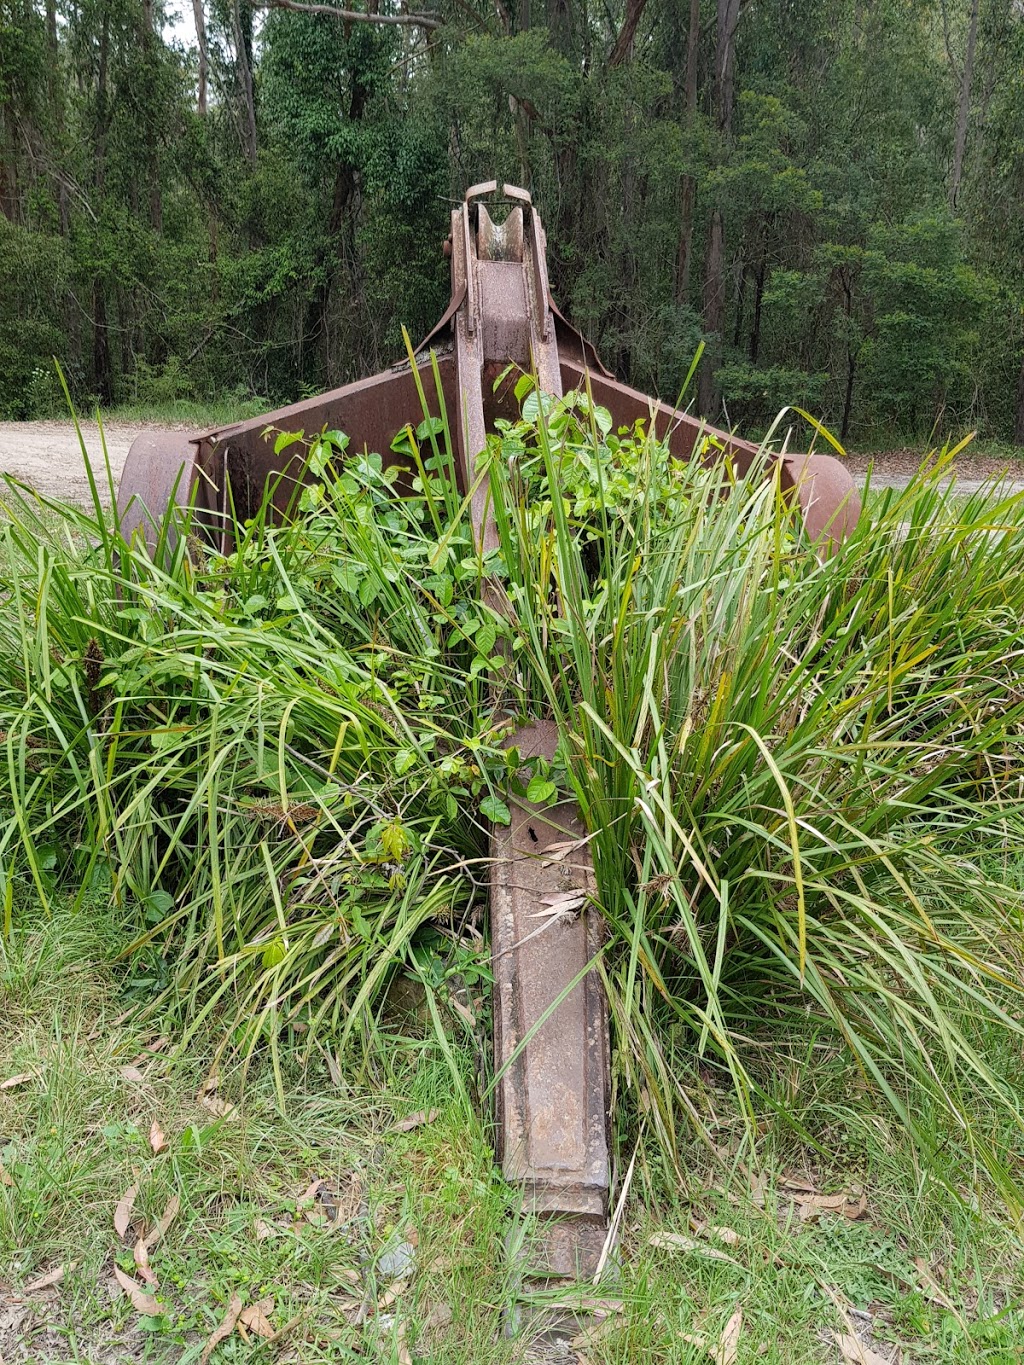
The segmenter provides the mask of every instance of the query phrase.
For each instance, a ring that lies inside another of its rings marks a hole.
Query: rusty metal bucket
[[[594,399],[610,411],[617,426],[652,419],[676,457],[689,459],[703,436],[713,436],[717,454],[746,474],[759,450],[618,382],[604,369],[592,347],[561,316],[549,294],[544,229],[526,191],[492,182],[472,187],[451,218],[452,301],[416,355],[422,381],[408,364],[244,422],[183,437],[143,435],[133,444],[121,480],[117,506],[126,535],[138,529],[150,538],[170,501],[184,506],[193,497],[212,534],[228,544],[234,517],[244,519],[260,504],[269,480],[275,480],[274,503],[283,512],[309,474],[300,456],[278,457],[267,431],[340,429],[391,464],[401,460],[390,451],[395,433],[423,418],[421,391],[439,408],[427,347],[434,352],[441,393],[457,443],[457,466],[463,493],[474,487],[476,463],[497,418],[517,416],[511,386],[494,384],[511,363],[536,373],[542,390],[558,397],[589,382]],[[541,1233],[529,1272],[546,1277],[591,1277],[603,1255],[608,1227],[609,1147],[609,1036],[607,1003],[592,963],[601,945],[601,920],[593,908],[556,922],[541,936],[534,935],[537,909],[568,889],[589,890],[593,875],[585,843],[568,860],[553,856],[551,846],[584,834],[579,812],[568,802],[549,809],[512,801],[512,825],[491,829],[491,934],[494,975],[494,1050],[497,1075],[498,1156],[506,1177],[522,1187],[524,1208],[538,1216]],[[812,539],[826,547],[838,543],[855,525],[861,508],[851,477],[840,461],[821,455],[777,455],[782,487],[791,491]],[[539,718],[510,738],[524,756],[555,757],[555,726]],[[482,485],[472,507],[474,533],[482,550],[495,546],[497,535]],[[485,200],[502,199],[507,211],[502,223],[494,222]]]

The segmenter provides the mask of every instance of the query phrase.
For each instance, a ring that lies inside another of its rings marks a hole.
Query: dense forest
[[[344,382],[400,356],[402,323],[422,336],[448,302],[447,265],[441,251],[451,202],[472,182],[496,176],[529,187],[547,225],[553,293],[621,377],[673,399],[703,337],[699,401],[705,413],[755,431],[786,401],[810,405],[849,440],[918,439],[965,426],[1024,444],[1024,3],[1020,0],[408,0],[365,0],[365,11],[297,0],[193,0],[188,29],[163,0],[0,0],[0,417],[44,415],[58,398],[51,357],[60,358],[76,398],[104,403],[230,396],[283,400]]]

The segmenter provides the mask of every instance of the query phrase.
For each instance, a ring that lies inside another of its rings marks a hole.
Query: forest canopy
[[[422,336],[448,302],[448,267],[441,250],[451,205],[471,183],[496,176],[528,187],[546,223],[553,294],[623,379],[673,400],[703,339],[699,402],[704,413],[756,433],[788,401],[811,407],[851,442],[918,438],[968,427],[1024,445],[1024,4],[1019,0],[560,0],[370,0],[354,9],[289,0],[192,0],[187,20],[159,0],[0,0],[0,418],[46,416],[60,400],[52,359],[60,359],[76,400],[106,403],[233,397],[285,401],[351,380],[400,356],[402,324]]]

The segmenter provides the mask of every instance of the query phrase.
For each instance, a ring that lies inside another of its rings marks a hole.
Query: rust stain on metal
[[[609,1029],[607,1003],[592,963],[601,950],[602,921],[591,900],[595,880],[586,842],[579,842],[570,860],[552,854],[585,839],[579,811],[569,801],[544,809],[513,802],[511,826],[491,831],[491,921],[494,973],[495,1061],[498,1071],[499,1158],[506,1176],[522,1186],[524,1206],[539,1216],[542,1234],[531,1269],[541,1275],[574,1277],[593,1274],[605,1243],[608,1207]],[[475,466],[497,417],[516,415],[511,384],[494,391],[494,381],[510,362],[536,372],[542,389],[556,396],[589,383],[595,400],[609,409],[617,426],[650,420],[676,457],[689,459],[702,442],[701,459],[730,459],[741,475],[751,467],[759,449],[617,381],[605,370],[592,346],[563,318],[549,295],[544,228],[527,191],[505,184],[500,195],[511,207],[499,224],[481,200],[499,195],[493,180],[473,187],[450,219],[451,303],[416,357],[424,390],[437,416],[438,404],[425,346],[435,344],[444,404],[457,419],[453,431],[462,492],[472,488]],[[401,462],[389,449],[396,432],[423,419],[415,373],[407,364],[251,420],[186,436],[144,434],[132,445],[119,488],[118,506],[124,531],[139,529],[152,545],[166,507],[195,501],[211,537],[229,547],[233,520],[249,517],[271,484],[276,513],[286,515],[300,487],[312,477],[301,455],[274,455],[275,432],[303,430],[310,437],[325,428],[345,431],[355,449],[376,450],[388,465]],[[813,540],[828,550],[855,527],[861,506],[848,470],[829,455],[772,456]],[[511,738],[523,754],[554,758],[557,736],[554,723],[537,718]],[[485,551],[498,543],[483,485],[471,503],[475,536]],[[500,606],[500,591],[484,588],[489,600]]]

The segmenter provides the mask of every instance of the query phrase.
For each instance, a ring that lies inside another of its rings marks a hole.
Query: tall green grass
[[[487,880],[487,818],[501,819],[524,773],[508,738],[518,720],[540,711],[558,721],[560,757],[534,790],[570,789],[592,835],[619,1091],[646,1112],[671,1165],[680,1123],[696,1117],[678,1057],[697,1057],[727,1078],[751,1121],[766,1098],[760,1082],[771,1037],[807,1022],[834,1035],[925,1148],[935,1140],[917,1122],[922,1096],[944,1113],[1007,1195],[1016,1198],[1021,1105],[976,1041],[991,1029],[1020,1036],[1021,889],[999,866],[1020,856],[1023,818],[1024,497],[948,499],[938,461],[903,493],[884,494],[838,554],[820,558],[765,469],[737,481],[727,469],[677,465],[650,432],[612,433],[603,414],[581,400],[550,406],[526,399],[526,418],[499,431],[484,463],[500,547],[486,559],[474,543],[467,506],[448,477],[443,435],[428,424],[403,441],[416,477],[403,494],[376,458],[346,455],[341,438],[324,437],[309,452],[320,479],[286,524],[271,525],[265,510],[238,531],[232,554],[214,555],[186,513],[151,552],[104,517],[9,490],[0,538],[0,798],[13,816],[0,838],[7,913],[44,913],[55,886],[87,898],[107,889],[136,923],[135,952],[156,963],[184,1032],[215,1015],[236,1045],[270,1047],[295,1022],[337,1045],[373,1041],[382,995],[396,969],[420,970],[424,935],[459,946],[464,919],[481,908]],[[974,1123],[981,1102],[1005,1115],[999,1144]]]

